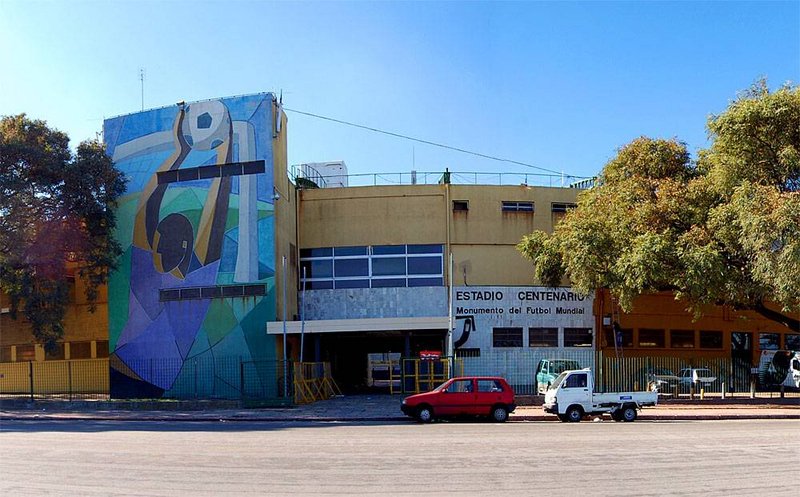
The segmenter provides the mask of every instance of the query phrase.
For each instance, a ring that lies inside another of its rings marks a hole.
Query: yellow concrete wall
[[[286,292],[288,304],[287,311],[287,319],[291,319],[297,308],[297,256],[298,250],[296,246],[297,206],[297,195],[295,187],[288,178],[287,165],[287,118],[285,112],[279,112],[276,104],[273,109],[276,120],[280,114],[281,124],[280,133],[273,133],[273,180],[276,192],[281,197],[273,202],[275,210],[275,282],[277,319],[281,320],[283,316],[283,283],[282,258],[286,257],[287,274],[285,279],[287,286]]]

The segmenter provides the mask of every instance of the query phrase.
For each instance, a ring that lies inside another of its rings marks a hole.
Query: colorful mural
[[[269,93],[176,105],[109,119],[103,124],[107,152],[128,178],[128,192],[119,202],[117,236],[124,250],[118,270],[112,275],[109,286],[109,336],[111,350],[111,393],[113,397],[184,397],[184,386],[191,382],[194,396],[235,397],[240,396],[239,364],[275,360],[274,342],[266,340],[265,322],[275,319],[273,172],[274,97]],[[260,381],[270,382],[263,374]]]

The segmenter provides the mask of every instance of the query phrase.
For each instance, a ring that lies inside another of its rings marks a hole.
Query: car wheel
[[[583,417],[583,411],[580,407],[576,406],[570,406],[566,412],[566,416],[569,422],[580,422]]]
[[[421,406],[417,412],[417,417],[420,422],[425,423],[430,423],[433,419],[433,411],[431,407],[427,406]]]
[[[637,413],[636,408],[631,406],[627,406],[622,409],[621,413],[621,417],[623,421],[627,422],[631,422],[635,421],[637,417]]]
[[[499,422],[505,422],[508,418],[508,409],[504,406],[495,406],[492,411],[492,417],[494,421]]]

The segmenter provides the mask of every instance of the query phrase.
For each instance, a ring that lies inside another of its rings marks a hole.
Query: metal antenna
[[[139,72],[141,87],[141,107],[143,111],[144,109],[144,86],[145,74],[145,70],[144,68],[140,68]]]

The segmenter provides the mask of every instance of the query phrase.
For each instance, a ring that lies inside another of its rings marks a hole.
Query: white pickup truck
[[[637,410],[645,406],[656,406],[658,399],[658,392],[627,392],[595,393],[593,377],[591,370],[586,368],[579,370],[569,370],[561,373],[546,392],[543,408],[545,412],[557,415],[562,422],[579,422],[584,416],[608,413],[613,420],[631,422],[637,418]]]

